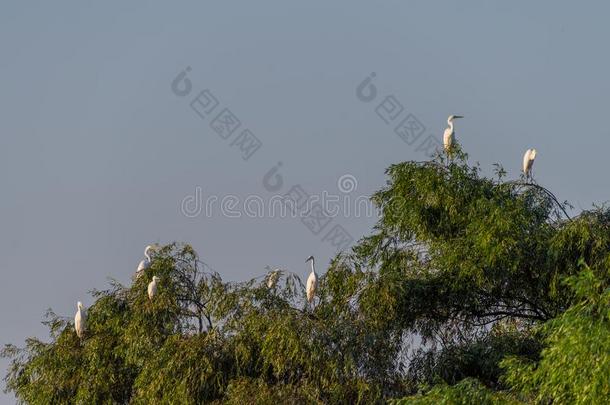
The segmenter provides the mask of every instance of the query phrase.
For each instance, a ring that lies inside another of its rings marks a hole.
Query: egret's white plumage
[[[150,266],[150,262],[148,260],[144,259],[145,260],[141,260],[137,268],[136,274],[136,278],[140,277],[146,269]]]
[[[526,177],[528,177],[531,175],[531,171],[536,155],[536,149],[528,149],[525,153],[523,157],[523,171]]]
[[[147,245],[144,252],[145,259],[141,261],[140,262],[137,268],[136,273],[136,278],[140,277],[144,272],[147,268],[148,269],[151,263],[151,259],[150,252],[154,251],[154,246],[150,245]]]
[[[267,277],[267,285],[269,289],[271,289],[275,287],[282,271],[278,268],[269,273]]]
[[[83,304],[79,301],[77,304],[77,311],[75,315],[74,321],[76,334],[80,338],[83,336],[85,328],[86,317],[86,313]]]
[[[148,296],[151,301],[156,294],[157,290],[157,282],[160,281],[160,278],[156,276],[154,276],[153,275],[152,280],[148,285]]]
[[[463,118],[463,116],[455,115],[450,115],[447,120],[448,128],[445,129],[443,137],[444,148],[446,152],[450,152],[451,149],[455,141],[455,136],[454,125],[453,123],[454,119]]]
[[[313,256],[311,256],[305,261],[311,261],[311,272],[307,280],[306,289],[307,301],[311,304],[313,301],[317,287],[317,275],[315,271],[315,260]]]

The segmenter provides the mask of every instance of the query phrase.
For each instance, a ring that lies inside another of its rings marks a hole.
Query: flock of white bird
[[[311,272],[308,278],[306,286],[306,294],[308,303],[312,304],[314,299],[318,281],[317,275],[315,271],[315,259],[311,255],[305,262],[311,262]],[[77,302],[77,311],[74,320],[74,325],[76,333],[79,338],[83,337],[85,331],[86,317],[86,311],[81,301]],[[152,262],[151,254],[156,247],[150,245],[145,248],[144,254],[145,259],[140,262],[135,273],[136,280],[143,274],[145,270],[149,268]],[[275,269],[269,273],[267,280],[267,287],[271,289],[275,288],[281,274],[281,269]],[[158,287],[158,283],[161,279],[157,276],[153,276],[151,281],[147,287],[148,298],[152,301],[156,294]]]
[[[450,154],[455,143],[455,139],[454,120],[457,119],[464,118],[463,116],[457,115],[450,115],[447,120],[448,127],[445,130],[443,136],[443,143],[445,152],[449,155]],[[536,155],[536,149],[527,149],[523,157],[523,164],[522,169],[524,174],[526,178],[531,178],[531,174],[532,168]]]
[[[313,256],[309,256],[305,262],[311,262],[311,272],[308,277],[306,284],[306,295],[308,303],[312,306],[318,284],[318,277],[315,271],[315,260]],[[444,131],[443,142],[445,151],[449,156],[455,143],[455,139],[454,120],[464,117],[459,115],[450,115],[447,120],[448,126]],[[79,301],[77,304],[77,311],[74,320],[75,332],[80,339],[83,335],[85,330],[86,314],[83,304]],[[138,265],[135,275],[136,279],[140,277],[150,266],[152,262],[151,254],[156,247],[149,245],[145,249],[144,254],[145,258]],[[536,149],[528,149],[525,153],[523,159],[523,172],[526,178],[530,178],[532,168],[536,155]],[[275,269],[269,273],[267,280],[267,287],[272,290],[277,284],[281,271],[280,269]],[[153,276],[151,281],[148,285],[147,291],[149,299],[152,301],[156,294],[158,287],[159,277]]]

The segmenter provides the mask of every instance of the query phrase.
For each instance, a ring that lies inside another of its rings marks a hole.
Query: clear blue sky
[[[504,165],[511,177],[517,177],[524,150],[533,146],[539,151],[534,167],[537,180],[581,210],[610,199],[610,179],[605,170],[610,141],[607,123],[610,61],[608,49],[610,4],[604,1],[581,3],[562,1],[529,2],[333,1],[312,0],[305,2],[267,1],[229,2],[101,2],[96,4],[44,2],[4,2],[0,7],[0,270],[0,343],[22,343],[26,335],[46,336],[40,320],[47,306],[72,318],[77,299],[89,305],[88,289],[105,287],[107,276],[128,283],[147,243],[179,241],[190,242],[205,260],[228,279],[243,279],[262,274],[264,265],[281,266],[305,276],[305,257],[315,255],[322,273],[335,248],[321,240],[327,229],[316,237],[298,219],[268,218],[185,217],[180,211],[180,202],[200,185],[205,195],[270,196],[261,183],[264,174],[280,160],[285,192],[294,183],[311,193],[337,192],[337,178],[348,173],[359,181],[355,193],[367,195],[384,185],[383,171],[390,163],[426,157],[402,140],[374,112],[382,98],[391,94],[426,127],[425,135],[441,136],[448,114],[466,115],[456,126],[457,139],[487,174],[495,161]],[[208,87],[223,107],[228,107],[264,144],[248,161],[243,161],[238,150],[210,129],[210,118],[201,120],[188,105],[194,95]],[[335,218],[355,239],[369,233],[373,218]],[[171,90],[171,81],[188,66],[193,89],[191,95],[179,98]],[[373,71],[377,99],[367,104],[356,97],[356,86]],[[7,395],[0,402],[13,403]]]

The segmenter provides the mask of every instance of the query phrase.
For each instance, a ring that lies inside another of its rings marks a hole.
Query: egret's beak
[[[464,116],[461,116],[458,115],[454,116],[454,118],[464,118]]]

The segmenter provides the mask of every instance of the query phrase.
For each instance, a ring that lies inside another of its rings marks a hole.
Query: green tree
[[[503,378],[512,386],[530,395],[536,403],[595,404],[607,403],[610,399],[610,288],[592,273],[590,268],[583,264],[584,270],[579,274],[566,279],[566,284],[573,289],[580,300],[561,315],[545,324],[541,327],[545,342],[539,363],[516,357],[508,357],[500,364],[508,371]]]
[[[2,353],[13,360],[5,379],[7,389],[23,402],[32,404],[131,403],[376,403],[394,399],[402,403],[511,403],[552,400],[562,404],[577,399],[582,392],[594,399],[608,394],[608,386],[600,380],[585,389],[585,380],[609,369],[607,296],[610,262],[610,213],[603,206],[570,219],[563,204],[542,186],[522,181],[506,181],[499,166],[495,178],[485,178],[457,147],[450,162],[440,156],[430,162],[405,162],[389,167],[387,185],[371,198],[382,214],[371,235],[362,239],[350,253],[338,255],[321,275],[315,308],[307,307],[302,283],[296,275],[284,272],[277,286],[270,289],[263,278],[230,284],[201,264],[190,245],[171,244],[159,250],[146,274],[126,287],[113,282],[108,290],[92,292],[96,302],[88,309],[87,328],[83,339],[76,338],[71,321],[49,312],[46,322],[50,329],[49,342],[30,337],[22,349],[8,344]],[[153,274],[160,277],[158,293],[151,302],[145,288]],[[586,375],[574,379],[575,366],[595,362]],[[593,304],[591,284],[600,295]]]

